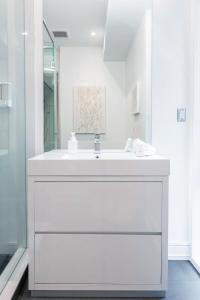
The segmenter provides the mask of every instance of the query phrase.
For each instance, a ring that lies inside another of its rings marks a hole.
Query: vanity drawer
[[[86,234],[35,234],[35,283],[42,284],[99,284],[161,284],[161,236],[157,235],[136,235]]]
[[[35,232],[86,232],[161,232],[162,182],[35,182]]]

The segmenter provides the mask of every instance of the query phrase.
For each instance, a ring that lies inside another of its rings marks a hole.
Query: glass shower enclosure
[[[26,248],[26,167],[25,163],[26,159],[25,134],[25,79],[24,62],[25,58],[24,47],[25,32],[24,19],[24,0],[0,0],[0,294],[8,279],[12,273]]]

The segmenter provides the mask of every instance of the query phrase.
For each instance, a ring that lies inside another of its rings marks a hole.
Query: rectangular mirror
[[[101,134],[102,147],[106,149],[123,149],[128,137],[141,139],[151,143],[151,84],[152,30],[152,0],[44,0],[44,18],[46,26],[53,40],[57,59],[56,63],[59,80],[58,91],[55,101],[58,121],[58,148],[66,149],[71,132],[75,131],[79,142],[79,148],[93,148],[95,132]],[[51,124],[49,120],[48,133],[45,127],[45,138],[50,140]],[[45,101],[49,102],[51,95],[45,93]],[[44,149],[56,148],[56,143]],[[48,112],[50,121],[52,114]]]

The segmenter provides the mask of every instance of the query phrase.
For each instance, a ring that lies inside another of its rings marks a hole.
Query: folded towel
[[[151,145],[147,143],[146,143],[139,139],[135,139],[133,142],[133,152],[134,152],[136,156],[151,156],[156,154],[156,149]]]

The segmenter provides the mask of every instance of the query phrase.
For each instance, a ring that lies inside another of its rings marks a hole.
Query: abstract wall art
[[[74,90],[74,132],[81,134],[85,134],[106,133],[106,91],[105,87],[89,86],[82,86],[80,87],[75,87]]]

